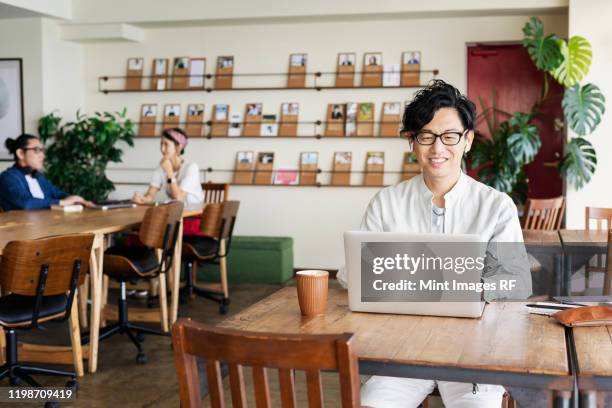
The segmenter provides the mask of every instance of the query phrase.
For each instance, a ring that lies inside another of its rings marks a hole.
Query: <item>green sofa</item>
[[[228,271],[228,279],[230,283],[260,283],[279,284],[285,282],[293,277],[293,238],[287,237],[241,236],[233,236],[227,261]],[[198,281],[206,281],[219,282],[218,266],[204,264],[198,267]]]

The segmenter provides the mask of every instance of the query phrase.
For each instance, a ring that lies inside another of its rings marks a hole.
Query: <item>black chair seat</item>
[[[5,324],[12,325],[31,321],[33,317],[33,313],[36,297],[34,296],[27,296],[14,294],[0,297],[0,321]],[[39,319],[58,314],[66,311],[67,303],[67,297],[63,294],[50,296],[43,296],[39,313]]]
[[[217,252],[218,245],[218,241],[212,237],[202,236],[183,236],[183,255],[189,257],[189,256],[199,258],[210,258],[215,256]]]
[[[105,266],[105,272],[110,272],[114,275],[118,274],[123,275],[131,275],[135,272],[142,274],[146,274],[154,271],[158,268],[159,264],[155,250],[141,245],[119,245],[108,248],[105,252],[105,256],[118,256],[124,258],[129,262],[125,263],[122,263],[125,267],[118,270],[108,271]],[[115,262],[109,262],[109,264],[113,264],[116,269],[117,263]],[[108,264],[105,259],[105,265]]]

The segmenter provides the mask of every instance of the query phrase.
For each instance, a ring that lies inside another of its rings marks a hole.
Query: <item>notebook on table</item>
[[[102,210],[104,211],[112,209],[129,208],[135,208],[137,205],[130,200],[106,200],[95,203],[94,209]]]

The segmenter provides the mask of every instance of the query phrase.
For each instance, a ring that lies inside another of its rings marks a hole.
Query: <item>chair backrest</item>
[[[204,203],[218,203],[227,201],[229,189],[229,184],[225,183],[219,183],[207,182],[201,184],[204,194]]]
[[[158,271],[160,272],[168,271],[171,266],[174,255],[175,245],[177,240],[184,207],[183,203],[179,201],[173,201],[173,202],[159,206],[147,209],[139,231],[139,238],[144,245],[161,250],[161,256]]]
[[[342,403],[343,408],[360,407],[358,361],[352,345],[352,334],[323,335],[273,334],[257,332],[245,332],[208,326],[188,320],[181,319],[173,326],[172,333],[176,365],[179,383],[181,406],[192,408],[201,406],[200,386],[195,357],[205,358],[211,406],[215,408],[224,407],[224,398],[220,368],[220,362],[228,363],[233,407],[246,407],[246,400],[242,366],[251,366],[253,371],[253,380],[257,408],[271,406],[266,367],[279,370],[280,395],[283,407],[295,407],[294,370],[304,370],[306,374],[309,407],[323,407],[323,393],[321,383],[320,370],[335,370],[339,371]]]
[[[221,203],[215,203],[207,204],[203,212],[200,227],[201,234],[220,239],[229,239],[232,234],[239,206],[239,201],[228,201]]]
[[[565,204],[565,198],[562,196],[548,199],[528,199],[525,207],[525,211],[523,223],[523,229],[530,230],[559,230],[562,222]]]
[[[222,228],[220,233],[220,237],[227,240],[231,238],[236,219],[239,206],[239,201],[227,201],[223,204],[222,221]]]
[[[37,292],[41,270],[45,266],[48,272],[43,295],[54,295],[69,292],[75,263],[79,264],[79,269],[77,284],[82,284],[89,267],[89,261],[94,238],[93,234],[74,234],[68,235],[49,237],[33,240],[11,241],[4,248],[0,264],[0,285],[3,289],[16,294],[31,296],[35,296]]]
[[[612,208],[586,207],[585,212],[585,229],[590,230],[591,228],[591,221],[594,220],[595,221],[596,229],[600,230],[603,229],[612,229]]]
[[[83,284],[88,268],[94,238],[94,234],[72,234],[67,235],[43,238],[34,240],[12,241],[5,246],[0,263],[0,286],[5,290],[15,294],[35,297],[32,316],[32,326],[37,327],[39,311],[44,296],[68,294],[68,301],[64,317],[69,316],[70,311],[77,287]]]
[[[154,207],[148,208],[143,219],[139,232],[139,237],[142,243],[152,248],[161,249],[167,249],[169,245],[173,245],[173,238],[179,226],[183,210],[183,203],[179,201],[175,201],[170,203]]]
[[[606,265],[606,271],[604,276],[604,280],[603,295],[607,296],[612,295],[612,229],[609,229],[608,234],[608,246],[606,260],[607,260]]]

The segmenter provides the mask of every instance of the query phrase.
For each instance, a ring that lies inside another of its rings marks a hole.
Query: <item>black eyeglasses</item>
[[[467,133],[468,129],[467,129],[462,132],[453,131],[445,132],[441,134],[437,134],[433,132],[427,130],[423,130],[418,132],[413,135],[417,143],[421,145],[433,145],[438,137],[444,145],[452,146],[456,145],[460,142],[461,138]]]
[[[35,147],[30,147],[24,148],[21,150],[28,151],[26,150],[31,150],[35,152],[37,154],[43,153],[45,152],[45,148],[43,147],[37,146]]]

